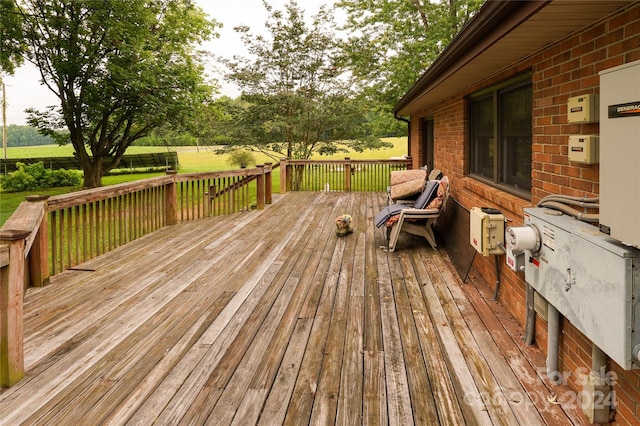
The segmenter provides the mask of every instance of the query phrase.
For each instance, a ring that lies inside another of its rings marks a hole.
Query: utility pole
[[[7,136],[6,113],[6,87],[4,82],[0,76],[0,83],[2,90],[2,117],[3,125],[2,136],[3,156],[4,160],[7,160]]]

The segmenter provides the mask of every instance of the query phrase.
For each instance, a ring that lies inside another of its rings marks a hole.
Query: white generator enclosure
[[[640,250],[622,244],[618,241],[599,232],[597,227],[558,212],[541,208],[525,208],[524,225],[534,227],[539,235],[539,249],[535,251],[526,251],[525,280],[570,322],[612,359],[624,369],[640,368],[640,259]]]
[[[640,247],[640,60],[631,63],[605,70],[600,72],[600,159],[600,230],[628,245]]]

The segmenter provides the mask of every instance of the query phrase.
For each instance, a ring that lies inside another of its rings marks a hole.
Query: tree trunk
[[[94,167],[91,163],[88,168],[83,165],[84,179],[83,187],[88,189],[89,188],[93,188],[100,187],[101,185],[102,172],[100,167]]]
[[[103,175],[102,165],[102,161],[94,157],[90,157],[86,155],[75,155],[80,161],[83,172],[84,178],[83,187],[88,189],[89,188],[95,188],[101,186],[101,179]]]
[[[93,188],[101,186],[101,179],[103,174],[102,167],[102,160],[98,157],[94,155],[90,156],[84,143],[84,139],[81,128],[73,127],[72,123],[67,126],[74,129],[70,131],[70,136],[74,151],[74,157],[79,161],[83,171],[84,180],[83,185],[84,188]]]
[[[102,186],[101,180],[105,172],[103,168],[104,157],[98,157],[95,153],[91,157],[87,152],[84,145],[78,144],[74,144],[75,151],[74,155],[80,162],[83,172],[84,178],[83,187],[87,189],[94,188]]]

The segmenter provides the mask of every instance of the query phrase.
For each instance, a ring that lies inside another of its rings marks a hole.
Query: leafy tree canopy
[[[185,123],[192,119],[190,106],[204,104],[213,89],[204,81],[202,61],[195,47],[214,35],[217,24],[207,19],[203,11],[188,0],[23,0],[21,7],[26,24],[26,38],[30,47],[26,58],[39,68],[43,83],[58,97],[60,104],[45,111],[30,110],[29,123],[64,144],[69,139],[84,170],[84,187],[100,186],[102,176],[117,165],[128,147],[136,140],[149,134],[153,130],[169,123]],[[66,127],[69,131],[68,139],[57,139],[56,130]]]
[[[394,106],[424,72],[465,24],[483,4],[483,0],[342,0],[336,4],[347,12],[347,21],[345,28],[350,35],[344,45],[350,64],[355,75],[361,79],[363,92],[370,98],[380,100],[384,105]]]
[[[23,61],[23,54],[27,47],[23,35],[23,21],[14,0],[0,0],[0,82],[3,73],[12,74],[17,66],[21,65]]]
[[[380,139],[374,136],[367,120],[367,115],[371,113],[369,106],[357,100],[353,78],[344,66],[333,11],[323,6],[307,25],[303,11],[294,0],[289,0],[283,11],[275,9],[263,0],[263,4],[269,14],[265,25],[270,37],[252,34],[247,26],[234,28],[241,34],[250,56],[223,60],[229,70],[227,78],[240,86],[243,95],[238,101],[223,100],[221,107],[225,112],[220,123],[224,127],[221,133],[227,135],[227,148],[251,147],[275,158],[287,157],[302,159],[309,158],[313,153],[328,154],[345,151],[347,147],[358,151],[386,146]]]

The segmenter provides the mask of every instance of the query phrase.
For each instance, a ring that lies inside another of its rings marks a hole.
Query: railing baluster
[[[107,198],[107,212],[108,230],[107,241],[108,245],[107,247],[107,251],[111,251],[114,247],[113,246],[113,235],[115,235],[115,225],[114,202],[114,198]]]
[[[57,243],[58,241],[62,241],[58,234],[58,217],[59,215],[57,211],[53,211],[51,217],[51,232],[50,236],[51,256],[51,271],[54,276],[58,271],[57,266],[57,262],[59,255],[59,251]]]
[[[127,243],[133,240],[133,222],[134,218],[132,214],[133,210],[132,206],[133,194],[127,194],[123,195],[125,202],[125,209],[124,222],[126,226],[125,239]]]
[[[88,222],[86,231],[88,235],[88,245],[87,250],[88,248],[87,258],[90,259],[94,257],[95,232],[94,211],[94,203],[90,201],[87,205],[87,212]]]
[[[68,208],[65,216],[66,220],[65,228],[67,232],[67,238],[68,242],[67,247],[67,253],[66,260],[65,269],[68,269],[73,264],[74,248],[75,239],[73,238],[74,236],[73,218],[74,214],[74,207]]]
[[[107,229],[109,222],[107,219],[107,204],[106,200],[100,200],[100,205],[101,227],[101,254],[106,253],[108,244],[107,240],[108,236],[108,232]]]

